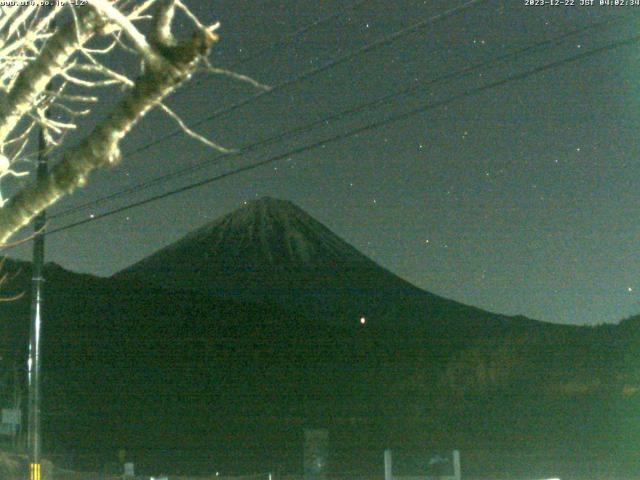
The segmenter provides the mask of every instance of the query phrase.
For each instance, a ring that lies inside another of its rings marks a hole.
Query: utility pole
[[[43,272],[45,249],[45,241],[44,228],[46,224],[46,213],[44,209],[34,220],[33,256],[32,269],[31,298],[31,313],[30,336],[28,364],[28,442],[29,464],[29,480],[41,480],[41,399],[40,378],[41,356],[41,329],[43,302],[43,293],[44,281]],[[47,145],[44,127],[39,128],[38,156],[36,176],[38,181],[45,177],[48,171]]]

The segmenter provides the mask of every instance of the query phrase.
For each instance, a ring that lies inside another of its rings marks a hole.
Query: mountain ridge
[[[392,324],[392,318],[412,318],[414,323],[420,323],[427,314],[435,320],[456,311],[456,317],[493,317],[501,322],[516,321],[532,325],[539,322],[522,316],[512,317],[485,311],[423,290],[373,261],[290,201],[262,197],[209,223],[114,275],[113,279],[140,282],[149,282],[167,289],[205,290],[214,295],[254,300],[269,298],[292,304],[295,310],[303,303],[321,315],[337,315],[334,305],[350,306],[350,318],[372,315],[385,319],[385,323]]]
[[[231,214],[197,231],[153,259],[157,280],[150,283],[148,271],[105,278],[73,273],[48,263],[43,330],[44,386],[45,438],[71,449],[99,447],[112,452],[127,445],[143,459],[151,447],[162,453],[178,444],[194,451],[216,451],[216,468],[239,468],[237,452],[256,444],[260,452],[241,465],[254,470],[283,461],[288,472],[298,468],[301,428],[321,425],[331,430],[332,443],[342,456],[335,468],[352,468],[352,459],[380,449],[455,446],[466,452],[478,445],[528,451],[538,444],[550,451],[581,442],[599,450],[615,442],[622,449],[640,429],[626,419],[638,410],[640,383],[637,354],[640,336],[637,319],[603,329],[553,324],[494,314],[421,291],[336,240],[326,240],[326,226],[316,226],[289,204],[268,202],[262,210],[253,205],[239,218]],[[21,300],[0,305],[2,317],[12,321],[0,322],[1,371],[11,371],[11,361],[23,364],[27,344],[29,303],[29,264],[20,263],[10,289],[28,293]],[[307,236],[293,240],[294,247],[271,250],[271,242],[291,232],[293,219],[299,218]],[[225,252],[229,241],[233,251],[226,260],[207,270],[200,264],[209,243]],[[481,470],[477,461],[465,460],[465,471],[487,471],[495,458],[490,454]],[[246,267],[271,253],[271,261],[234,271],[234,260],[244,257]],[[326,252],[321,262],[311,263],[305,252]],[[159,454],[152,462],[172,467],[172,461]],[[577,452],[576,457],[589,469],[590,455]],[[571,472],[577,463],[567,462],[564,472]],[[283,258],[292,261],[288,267],[277,264]],[[370,471],[377,459],[362,467]],[[606,408],[607,415],[591,417]],[[289,224],[274,228],[271,222]]]

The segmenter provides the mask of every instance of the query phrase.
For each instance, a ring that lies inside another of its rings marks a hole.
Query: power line
[[[293,32],[285,35],[271,43],[234,62],[232,62],[225,68],[230,69],[241,65],[247,63],[265,53],[283,46],[290,41],[305,34],[313,29],[326,23],[344,14],[349,10],[353,10],[370,0],[357,0],[333,13],[320,18],[305,26],[304,26]],[[23,157],[22,159],[28,159],[38,155],[41,152],[37,151]],[[175,98],[181,95],[186,90],[182,89],[175,92],[171,98]]]
[[[394,42],[425,27],[459,14],[472,7],[488,1],[489,0],[469,0],[459,6],[451,8],[441,13],[387,35],[376,41],[365,45],[355,50],[300,74],[289,78],[275,85],[268,90],[260,92],[226,107],[217,110],[206,117],[192,124],[191,127],[196,127],[219,117],[230,113],[261,98],[271,95],[291,85],[302,82],[329,69],[336,67],[357,57]],[[135,155],[160,143],[175,137],[183,133],[183,129],[177,129],[168,134],[122,154],[125,156]]]
[[[342,15],[346,12],[357,8],[369,0],[357,0],[333,13],[319,19],[289,34],[284,36],[270,44],[264,47],[254,51],[249,55],[237,61],[230,64],[229,68],[234,68],[240,65],[248,62],[260,56],[269,51],[282,46],[294,39],[303,35],[309,31]]]
[[[287,79],[266,90],[237,102],[227,107],[219,109],[208,116],[194,123],[190,127],[196,127],[214,119],[232,112],[259,99],[275,93],[291,85],[302,82],[331,68],[338,66],[364,54],[392,43],[425,27],[459,14],[472,7],[488,1],[489,0],[469,0],[464,3],[429,18],[387,35],[376,41],[365,45],[349,53],[293,77]],[[184,133],[182,129],[177,129],[164,136],[129,151],[123,152],[123,157],[129,157],[137,154],[165,141]],[[361,2],[355,2],[357,6]]]
[[[233,111],[258,99],[271,94],[293,84],[301,82],[326,70],[346,62],[358,56],[395,41],[420,29],[450,17],[461,13],[467,9],[481,3],[487,2],[489,0],[470,0],[465,3],[424,20],[392,33],[375,42],[365,45],[360,48],[312,69],[290,78],[276,85],[269,90],[261,92],[238,102],[228,107],[221,109],[194,123],[191,127],[196,127],[213,119]],[[130,157],[183,133],[183,129],[177,129],[168,134],[134,149],[123,153],[123,157]],[[66,215],[66,213],[61,213],[54,216]]]
[[[184,192],[242,173],[252,170],[288,157],[307,152],[330,143],[335,143],[344,139],[382,127],[449,104],[466,97],[470,96],[551,70],[568,64],[577,62],[592,56],[636,43],[640,41],[640,36],[635,36],[630,38],[611,43],[585,52],[521,72],[479,87],[468,89],[461,93],[444,100],[424,105],[406,112],[394,115],[369,124],[289,151],[252,164],[228,172],[204,179],[176,189],[99,214],[92,218],[82,220],[48,231],[47,235],[61,232],[91,222],[98,220]]]
[[[590,31],[611,26],[620,22],[633,20],[632,16],[620,15],[571,31],[548,40],[544,40],[522,48],[514,50],[455,72],[439,76],[428,81],[419,83],[385,95],[374,100],[320,119],[300,127],[295,128],[245,146],[230,154],[219,154],[214,157],[201,161],[194,165],[180,169],[140,183],[94,200],[70,208],[49,217],[60,218],[91,207],[95,207],[106,202],[126,195],[138,192],[169,181],[174,178],[192,173],[204,167],[217,163],[221,160],[240,156],[251,152],[260,147],[271,145],[287,137],[310,131],[317,126],[347,117],[381,105],[397,98],[449,80],[456,80],[470,75],[479,70],[532,53],[555,46],[574,36]]]
[[[289,34],[287,34],[267,45],[252,52],[244,57],[230,63],[224,68],[229,69],[235,68],[249,62],[270,51],[275,50],[285,45],[294,39],[302,36],[308,32],[345,14],[348,10],[353,10],[370,0],[357,0],[335,12],[320,18],[301,28]],[[181,95],[186,90],[182,89],[177,91],[172,97],[173,98]]]

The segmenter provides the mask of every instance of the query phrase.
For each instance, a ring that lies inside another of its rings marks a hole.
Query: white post
[[[460,454],[459,450],[454,450],[453,453],[453,460],[454,476],[456,480],[460,480],[461,478],[461,469]]]
[[[392,451],[388,449],[384,451],[384,462],[385,476],[385,480],[393,480],[392,465]]]
[[[126,462],[124,465],[124,477],[133,477],[135,476],[134,463],[132,462]]]

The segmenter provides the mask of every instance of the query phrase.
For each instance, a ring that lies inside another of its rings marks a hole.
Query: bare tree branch
[[[15,163],[25,161],[29,156],[22,157],[34,126],[41,126],[47,142],[47,153],[62,144],[68,132],[81,127],[79,118],[89,114],[100,99],[108,95],[112,99],[115,89],[122,90],[112,111],[74,147],[66,150],[61,159],[46,175],[19,189],[13,197],[5,201],[0,193],[0,247],[44,209],[84,184],[92,171],[120,162],[120,142],[150,109],[158,106],[190,137],[222,152],[232,152],[191,129],[177,113],[163,103],[164,99],[197,72],[203,62],[205,71],[242,81],[264,90],[270,88],[249,77],[212,66],[205,60],[217,38],[218,23],[208,26],[199,20],[181,0],[88,0],[89,8],[76,8],[70,5],[63,11],[61,4],[51,9],[0,7],[0,180],[27,174],[15,168]],[[121,49],[132,53],[142,63],[137,78],[107,65],[105,61],[111,53]],[[191,39],[178,42],[171,31],[177,14],[193,23],[194,33]],[[67,22],[61,25],[51,23],[61,13],[69,13]],[[151,19],[149,34],[138,28],[138,22]]]
[[[162,64],[162,57],[157,54],[148,43],[146,37],[133,25],[132,21],[119,10],[111,3],[107,0],[88,0],[93,7],[107,18],[118,25],[127,36],[133,44],[135,48],[147,63],[157,68]]]
[[[261,83],[254,79],[248,76],[234,72],[230,70],[214,67],[207,61],[206,63],[206,67],[202,69],[202,71],[218,75],[226,76],[241,82],[248,83],[256,88],[260,90],[269,91],[272,87]]]
[[[51,79],[63,71],[68,60],[78,50],[77,38],[84,42],[94,35],[96,29],[102,22],[97,14],[92,9],[84,9],[79,16],[79,32],[74,22],[70,22],[59,30],[47,42],[40,52],[37,59],[28,65],[20,72],[6,98],[0,99],[0,144],[3,144],[25,113],[29,111],[46,88]]]
[[[198,133],[190,129],[186,124],[180,117],[180,116],[162,102],[159,105],[161,109],[171,117],[179,126],[185,134],[197,140],[202,143],[223,153],[232,153],[238,151],[234,149],[229,149],[222,146],[210,140]]]
[[[78,146],[68,151],[48,175],[23,189],[10,199],[0,210],[0,243],[6,241],[14,233],[27,224],[40,212],[63,196],[72,192],[78,187],[84,185],[90,172],[98,168],[117,163],[120,159],[119,142],[150,109],[158,104],[194,72],[200,59],[208,54],[217,37],[210,29],[196,31],[192,39],[173,47],[167,47],[163,49],[161,62],[162,68],[150,68],[137,78],[133,87],[105,120],[100,123]]]

